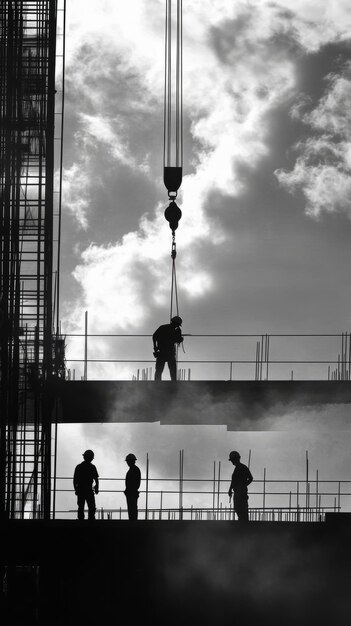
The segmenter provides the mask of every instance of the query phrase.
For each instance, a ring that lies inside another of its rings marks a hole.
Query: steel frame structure
[[[52,441],[52,402],[47,391],[51,376],[64,376],[64,343],[58,332],[54,306],[58,302],[61,187],[62,148],[58,164],[54,152],[55,140],[60,139],[62,147],[63,90],[56,91],[56,72],[58,0],[21,1],[15,0],[0,3],[0,112],[1,120],[0,143],[0,289],[1,343],[0,364],[1,386],[0,483],[0,512],[6,518],[21,518],[25,516],[50,518]],[[59,122],[59,137],[55,137],[55,119],[58,115]],[[60,9],[63,16],[62,38],[64,42],[64,9]],[[58,179],[59,189],[55,192],[54,181]],[[57,114],[57,100],[61,106],[61,113]]]

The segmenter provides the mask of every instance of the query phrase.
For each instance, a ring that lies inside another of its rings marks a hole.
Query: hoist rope
[[[176,259],[176,250],[175,237],[173,234],[171,258],[172,256],[172,266],[171,287],[171,291],[170,314],[170,320],[173,316],[173,298],[175,298],[176,310],[176,315],[179,316],[179,308],[178,293],[177,284],[176,269],[176,265],[175,261]]]
[[[166,0],[165,35],[165,73],[164,96],[164,140],[163,167],[172,167],[170,166],[182,167],[183,157],[183,124],[182,105],[183,101],[182,84],[182,0],[177,0],[176,29],[175,48],[175,67],[173,70],[172,56],[174,52],[172,48],[172,0]],[[175,78],[175,84],[172,92],[172,86],[173,78]],[[175,155],[172,155],[172,146],[175,151]],[[174,110],[172,106],[173,100],[174,95]]]
[[[170,311],[170,320],[173,316],[173,308],[175,307],[177,316],[179,316],[179,307],[176,268],[176,255],[175,232],[181,215],[181,211],[174,201],[177,196],[177,191],[181,183],[183,155],[183,121],[182,108],[183,104],[182,81],[183,60],[182,55],[182,0],[173,0],[173,6],[176,2],[176,12],[174,12],[174,18],[176,22],[176,34],[172,37],[172,0],[166,0],[165,31],[165,48],[164,53],[165,57],[164,112],[164,146],[163,155],[164,179],[168,192],[169,199],[171,200],[170,205],[165,212],[165,217],[169,221],[172,232],[172,247],[171,251],[172,265]],[[167,168],[167,181],[164,175]]]
[[[182,0],[178,0],[177,5],[177,62],[176,66],[177,70],[176,85],[177,110],[176,121],[176,166],[181,168],[183,161],[183,139],[182,135],[183,131],[182,108]]]
[[[172,249],[171,255],[172,257],[172,270],[171,293],[170,316],[170,321],[173,316],[173,294],[175,298],[176,308],[176,315],[179,316],[179,309],[178,294],[176,272],[176,265],[175,261],[176,257],[176,252],[175,237],[173,234]],[[176,360],[178,360],[178,351],[179,347],[177,344],[176,349]],[[184,342],[181,343],[183,352],[185,353]]]

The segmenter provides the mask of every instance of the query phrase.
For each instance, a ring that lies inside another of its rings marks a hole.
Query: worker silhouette
[[[230,500],[234,491],[234,509],[239,521],[248,521],[248,486],[253,480],[252,474],[247,466],[240,462],[241,455],[236,451],[231,451],[229,455],[229,459],[235,467],[232,476],[230,487],[228,493]]]
[[[129,520],[133,521],[137,520],[138,512],[137,501],[139,497],[139,489],[141,481],[141,474],[140,470],[135,463],[137,459],[133,453],[128,453],[125,459],[129,467],[129,469],[126,474],[125,481],[125,494],[127,502],[128,514]]]
[[[178,316],[173,316],[170,323],[162,325],[154,332],[153,337],[154,355],[156,359],[155,376],[155,380],[161,380],[162,373],[166,362],[167,362],[169,369],[171,380],[177,380],[176,349],[175,344],[179,344],[182,343],[183,339],[180,326],[182,325],[182,319]]]
[[[94,457],[94,452],[91,450],[87,450],[83,453],[84,461],[77,465],[74,472],[73,483],[78,505],[78,520],[85,520],[84,507],[86,501],[88,508],[88,520],[94,520],[96,509],[94,491],[96,495],[99,493],[99,476],[95,465],[91,464]],[[93,483],[95,482],[94,490],[93,487]]]

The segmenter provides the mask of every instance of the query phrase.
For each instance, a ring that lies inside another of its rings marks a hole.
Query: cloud
[[[300,119],[310,132],[310,136],[296,143],[295,150],[298,154],[294,167],[291,171],[276,170],[275,174],[280,184],[290,193],[302,192],[305,199],[305,211],[307,215],[317,218],[324,213],[331,213],[342,212],[351,218],[351,133],[350,129],[351,115],[349,105],[351,93],[351,65],[347,63],[341,75],[332,74],[327,77],[327,89],[317,105],[308,112],[304,112],[304,108],[308,105],[309,101],[304,99],[292,111],[293,118]]]
[[[245,40],[253,41],[252,23],[257,30],[260,16],[255,14],[241,27],[242,39],[230,40],[232,9],[229,3],[223,3],[223,12],[208,2],[206,12],[195,3],[190,5],[185,28],[184,115],[190,129],[190,135],[186,133],[185,141],[189,148],[190,171],[186,163],[180,199],[182,207],[182,255],[179,259],[184,298],[200,299],[211,290],[213,282],[209,269],[201,267],[198,252],[200,245],[220,246],[228,235],[209,212],[208,199],[214,192],[233,195],[241,194],[244,188],[237,169],[243,164],[254,168],[267,151],[266,139],[268,131],[265,116],[272,106],[288,95],[293,83],[291,62],[279,60],[270,51],[271,31],[262,36],[259,51],[252,46],[248,56]],[[160,140],[162,136],[163,22],[158,19],[155,8],[146,12],[143,3],[139,3],[132,29],[130,10],[115,15],[115,7],[105,24],[101,13],[96,16],[96,30],[87,22],[88,32],[83,36],[83,25],[73,21],[68,33],[72,38],[68,55],[67,76],[72,98],[80,96],[80,109],[77,117],[78,129],[72,136],[81,155],[68,172],[66,188],[73,196],[66,202],[70,211],[76,210],[77,221],[86,228],[93,207],[88,205],[92,185],[102,185],[104,178],[104,164],[128,168],[134,177],[146,176],[158,188],[160,197],[165,197],[165,190],[161,186],[161,162],[157,171],[150,155],[148,121],[154,132],[158,127]],[[138,228],[126,234],[119,233],[101,245],[91,245],[82,253],[81,261],[72,274],[80,286],[82,297],[67,323],[82,315],[83,308],[89,308],[92,327],[99,329],[110,327],[123,329],[140,327],[148,318],[152,309],[166,304],[169,287],[169,266],[162,262],[168,255],[169,231],[162,225],[164,206],[159,203],[147,217],[139,211]],[[223,36],[240,59],[234,76],[232,64],[224,62],[217,53],[215,44]],[[86,185],[80,198],[75,194],[80,182],[73,177],[79,171]],[[138,29],[142,27],[144,36],[138,40]],[[115,23],[116,32],[111,30],[111,23]],[[209,44],[211,29],[215,31]],[[262,80],[262,67],[266,77]]]
[[[63,211],[68,210],[73,216],[80,228],[87,231],[88,225],[88,218],[87,214],[90,206],[89,189],[89,178],[83,164],[74,163],[71,167],[63,169],[62,178],[62,201]]]
[[[133,167],[136,167],[136,162],[130,153],[130,150],[127,143],[123,137],[123,126],[119,118],[109,119],[101,115],[90,115],[82,113],[81,116],[82,132],[86,138],[87,148],[98,142],[107,147],[112,157],[123,164]]]
[[[67,38],[67,97],[70,102],[71,123],[74,130],[69,139],[69,152],[74,155],[73,164],[67,171],[65,205],[94,242],[95,233],[90,229],[93,215],[100,223],[114,211],[117,220],[101,234],[99,242],[86,245],[72,274],[78,288],[76,300],[68,305],[63,321],[66,332],[80,327],[85,310],[89,310],[89,332],[125,332],[147,327],[159,317],[168,314],[170,290],[170,231],[163,217],[166,195],[162,182],[163,33],[163,3],[130,2],[122,11],[116,2],[98,4],[76,2],[70,9]],[[243,168],[254,172],[271,150],[270,139],[272,113],[292,100],[296,86],[296,57],[342,35],[345,23],[334,5],[334,16],[316,3],[297,2],[293,12],[286,1],[275,4],[264,2],[239,3],[207,1],[203,3],[189,2],[184,13],[184,94],[185,156],[184,173],[179,200],[183,215],[177,235],[177,271],[181,306],[200,307],[205,298],[222,296],[216,290],[215,272],[207,260],[215,250],[239,250],[238,234],[222,224],[221,217],[221,197],[241,198],[246,192]],[[303,149],[311,160],[323,150],[335,150],[326,169],[299,156],[295,172],[277,172],[281,184],[293,190],[304,188],[308,197],[308,212],[318,214],[322,197],[324,207],[335,206],[335,194],[339,195],[339,205],[345,206],[348,184],[340,163],[346,159],[345,147],[324,134],[318,142],[304,143]],[[106,187],[111,177],[130,178],[130,185],[139,192],[132,207],[116,190],[110,196]],[[316,130],[322,119],[322,111],[304,120]],[[145,208],[143,188],[153,189],[153,203]],[[108,356],[111,345],[102,342],[96,352]],[[120,224],[126,214],[134,225],[125,231]],[[327,110],[336,110],[329,98]],[[324,184],[327,172],[333,183]],[[323,36],[323,30],[329,18],[330,23]],[[338,173],[337,186],[334,180],[335,169]],[[307,114],[300,108],[299,117]]]

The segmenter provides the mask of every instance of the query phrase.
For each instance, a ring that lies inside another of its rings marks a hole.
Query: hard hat
[[[229,460],[231,460],[231,458],[239,458],[240,460],[241,456],[239,453],[240,452],[235,451],[231,451],[229,455]]]
[[[126,457],[125,459],[126,461],[129,460],[137,460],[136,456],[132,453],[129,453]]]
[[[88,449],[83,454],[84,459],[87,460],[92,460],[94,457],[94,453],[93,451]]]
[[[171,318],[171,322],[172,322],[178,326],[180,326],[182,323],[182,318],[178,316],[175,316]]]

